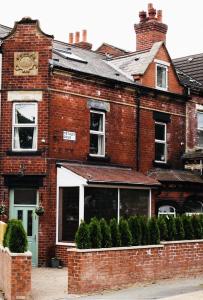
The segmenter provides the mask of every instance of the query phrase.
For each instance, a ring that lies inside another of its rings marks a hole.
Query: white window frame
[[[164,64],[158,63],[156,63],[156,77],[155,75],[156,79],[156,88],[160,90],[167,91],[168,89],[168,66]],[[157,68],[160,67],[166,70],[166,87],[162,87],[158,86],[158,75]]]
[[[158,212],[158,217],[163,216],[171,216],[176,217],[176,211],[175,207],[174,207],[170,205],[163,205],[159,207]],[[173,209],[173,212],[159,212],[159,209],[164,207],[171,208]]]
[[[12,151],[19,152],[32,152],[37,150],[38,144],[38,104],[35,102],[15,102],[14,104],[13,102],[13,107],[12,124]],[[15,148],[14,146],[15,132],[15,128],[21,128],[24,127],[34,127],[36,131],[36,143],[35,141],[36,147],[31,149],[27,149]],[[15,117],[16,105],[20,105],[19,104],[33,105],[34,104],[36,108],[36,115],[35,124],[15,124]]]
[[[99,131],[91,130],[90,128],[90,135],[93,134],[98,136],[102,136],[103,138],[103,145],[102,150],[103,148],[103,153],[94,154],[90,153],[89,154],[90,156],[97,157],[105,157],[105,113],[100,111],[92,110],[90,110],[90,123],[91,121],[91,113],[98,114],[102,115],[103,117],[103,131]]]
[[[201,110],[197,110],[197,133],[198,135],[198,131],[202,131],[203,133],[203,127],[199,127],[198,124],[198,114],[202,114],[203,116],[203,111]],[[197,142],[196,144],[198,149],[203,149],[203,144],[202,146],[198,144],[200,143]]]
[[[165,138],[164,140],[160,140],[155,138],[155,145],[156,143],[163,144],[165,145],[164,149],[165,149],[164,153],[165,159],[164,161],[160,161],[155,159],[155,162],[166,164],[167,162],[167,124],[162,122],[155,122],[155,131],[156,129],[156,124],[164,126],[164,130]]]

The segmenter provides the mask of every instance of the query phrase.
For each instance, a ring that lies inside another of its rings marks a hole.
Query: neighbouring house
[[[26,17],[16,23],[13,29],[0,25],[1,49],[1,115],[0,138],[0,166],[1,170],[0,185],[1,197],[8,209],[8,217],[21,219],[28,234],[29,246],[33,254],[33,265],[42,265],[55,255],[65,263],[67,254],[66,248],[74,246],[74,235],[81,220],[89,221],[92,217],[117,218],[140,214],[149,216],[157,214],[169,213],[174,214],[188,211],[188,198],[192,210],[202,211],[197,207],[203,194],[203,179],[193,169],[201,169],[201,146],[196,149],[201,138],[201,119],[202,83],[185,69],[182,60],[172,60],[165,46],[167,27],[162,21],[162,11],[156,11],[150,3],[147,12],[139,12],[140,22],[135,25],[136,39],[136,48],[133,53],[104,43],[95,51],[87,40],[87,32],[83,31],[81,41],[79,32],[69,34],[69,43],[57,41],[52,36],[42,32],[38,21]],[[39,217],[34,213],[36,206],[43,206],[45,211],[43,216]],[[199,157],[198,163],[192,151]],[[195,140],[192,147],[190,139]]]

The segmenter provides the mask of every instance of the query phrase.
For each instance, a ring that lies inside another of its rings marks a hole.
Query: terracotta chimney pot
[[[82,33],[82,40],[83,42],[87,42],[87,30],[83,30]]]
[[[147,14],[145,11],[143,11],[139,12],[140,23],[141,22],[142,22],[146,20]]]
[[[79,43],[80,41],[80,32],[76,32],[75,35],[75,43]]]
[[[69,44],[73,44],[73,33],[69,33]]]
[[[162,22],[162,10],[158,10],[157,13],[157,20],[160,22]]]

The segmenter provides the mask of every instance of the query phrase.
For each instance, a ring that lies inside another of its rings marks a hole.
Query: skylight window
[[[70,60],[78,61],[83,63],[87,63],[87,61],[77,55],[76,55],[71,52],[71,48],[67,48],[65,49],[55,49],[55,52],[63,57],[67,59],[72,59]]]

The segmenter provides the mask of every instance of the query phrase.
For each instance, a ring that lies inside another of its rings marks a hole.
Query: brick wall
[[[121,249],[121,248],[102,250],[68,250],[68,293],[79,294],[99,292],[106,289],[114,289],[132,285],[130,284],[149,282],[156,280],[172,278],[194,276],[203,273],[203,240],[195,240],[197,241],[166,242],[161,245],[153,246],[148,246],[125,248]]]
[[[31,273],[32,269],[31,260],[31,253],[29,252],[22,254],[15,254],[10,252],[7,248],[0,247],[0,289],[4,292],[5,299],[9,300],[24,299],[30,299],[31,293]]]

